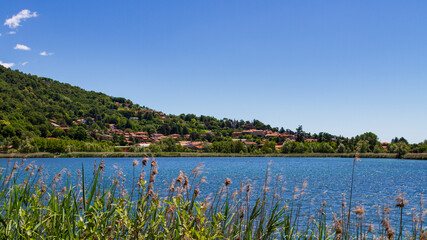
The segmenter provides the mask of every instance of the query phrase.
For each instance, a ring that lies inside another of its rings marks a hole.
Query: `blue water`
[[[241,181],[249,180],[258,190],[263,184],[268,163],[272,160],[270,177],[272,184],[280,174],[284,179],[279,186],[285,186],[286,190],[284,194],[285,199],[290,199],[295,186],[301,187],[303,181],[307,181],[308,185],[304,196],[305,202],[303,210],[308,215],[319,208],[321,202],[325,200],[327,204],[326,210],[329,216],[331,212],[338,212],[341,205],[342,194],[349,196],[353,159],[347,158],[272,158],[250,157],[228,158],[217,157],[213,158],[156,158],[158,165],[158,175],[156,179],[156,189],[161,195],[166,193],[167,185],[178,176],[180,170],[189,175],[197,164],[203,162],[205,166],[203,175],[207,181],[201,188],[201,197],[217,191],[224,182],[226,177],[232,180],[231,188],[239,189]],[[394,198],[401,190],[409,202],[405,207],[406,211],[406,218],[409,219],[410,208],[419,208],[420,195],[427,196],[427,161],[388,159],[364,159],[356,163],[353,194],[353,206],[361,204],[365,207],[367,219],[371,221],[376,221],[376,205],[390,204],[393,213],[398,214],[393,202]],[[49,179],[64,168],[71,173],[71,178],[76,175],[77,170],[84,166],[86,173],[86,178],[90,179],[95,158],[55,158],[53,159],[27,159],[26,162],[38,165],[44,165],[44,171]],[[105,158],[105,178],[107,182],[111,176],[117,173],[115,166],[123,171],[129,188],[132,176],[134,158]],[[0,167],[6,167],[8,159],[0,159]],[[141,169],[142,163],[138,164],[137,169]],[[145,167],[147,173],[149,167]]]

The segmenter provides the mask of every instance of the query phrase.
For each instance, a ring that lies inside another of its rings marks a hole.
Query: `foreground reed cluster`
[[[267,166],[265,181],[260,191],[254,191],[254,186],[249,182],[233,183],[231,179],[226,178],[217,192],[201,199],[201,189],[205,180],[201,173],[203,165],[199,164],[189,175],[182,172],[173,180],[165,191],[154,189],[158,168],[155,158],[133,161],[132,179],[126,180],[122,171],[117,166],[115,175],[104,179],[105,165],[103,161],[95,165],[90,182],[86,180],[88,174],[84,168],[73,177],[64,169],[48,182],[41,166],[26,164],[24,160],[10,163],[0,174],[0,239],[367,239],[427,239],[427,232],[423,224],[423,217],[426,213],[423,208],[423,200],[420,201],[420,209],[412,209],[412,221],[409,229],[404,228],[408,224],[402,222],[406,201],[402,193],[396,199],[396,207],[401,214],[400,223],[391,223],[389,218],[390,206],[378,207],[378,223],[366,223],[365,212],[363,205],[351,206],[351,198],[342,200],[341,208],[329,213],[325,210],[328,203],[324,202],[309,217],[302,209],[305,202],[306,181],[295,187],[291,196],[285,198],[280,176],[273,182]],[[132,188],[125,187],[125,182],[131,181]]]

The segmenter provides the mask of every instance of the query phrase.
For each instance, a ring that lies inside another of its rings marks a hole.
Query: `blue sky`
[[[171,114],[190,113],[247,120],[258,119],[273,126],[295,129],[300,123],[307,132],[324,132],[351,137],[369,131],[376,133],[382,141],[389,141],[396,136],[405,136],[411,143],[427,140],[427,24],[427,1],[330,1],[326,2],[312,1],[68,1],[18,1],[0,4],[0,60],[2,64],[13,63],[12,69],[51,78],[87,89],[128,98],[136,103]]]

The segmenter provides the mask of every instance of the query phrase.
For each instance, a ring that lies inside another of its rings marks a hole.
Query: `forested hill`
[[[90,141],[98,138],[94,136],[90,139],[90,134],[107,134],[112,128],[126,132],[144,132],[148,134],[159,133],[165,135],[178,134],[182,135],[191,134],[194,140],[208,130],[218,132],[222,135],[229,135],[237,129],[271,129],[271,127],[256,120],[249,122],[226,119],[219,120],[213,117],[201,116],[197,117],[193,114],[182,114],[178,116],[168,115],[134,104],[128,99],[117,97],[112,97],[105,94],[86,90],[50,79],[24,73],[6,68],[0,65],[0,143],[6,138],[16,137],[20,139],[39,137],[67,137],[71,139]],[[82,128],[87,132],[89,136],[82,134]]]
[[[129,99],[109,96],[105,94],[86,90],[50,79],[27,74],[0,66],[0,152],[36,152],[70,152],[89,151],[93,152],[126,151],[172,152],[195,151],[231,153],[311,153],[315,152],[328,153],[342,153],[353,152],[358,148],[360,152],[395,153],[401,155],[407,152],[421,153],[427,151],[427,142],[409,145],[404,138],[393,139],[391,143],[380,143],[377,136],[371,132],[350,138],[339,137],[326,133],[312,134],[304,132],[301,126],[294,131],[274,128],[257,120],[248,121],[216,118],[207,116],[197,116],[193,114],[169,115],[133,103]]]

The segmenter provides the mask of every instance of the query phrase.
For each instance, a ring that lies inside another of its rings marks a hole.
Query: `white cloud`
[[[29,47],[21,44],[17,44],[14,48],[16,50],[23,50],[27,51],[31,50]]]
[[[29,10],[25,9],[10,18],[6,19],[4,25],[8,25],[10,29],[11,28],[16,28],[21,25],[20,24],[21,21],[26,19],[36,17],[38,16],[36,12],[32,12]]]
[[[44,51],[39,54],[42,56],[49,56],[55,54],[53,53],[49,53],[45,51]]]
[[[16,31],[12,31],[8,32],[8,34],[12,35],[16,34]]]
[[[22,62],[21,65],[24,66],[29,63],[27,62],[29,61],[24,61],[26,62]]]
[[[0,38],[2,35],[2,33],[0,33]]]
[[[5,63],[1,61],[0,60],[0,65],[1,65],[7,68],[13,67],[15,64],[13,63]]]

